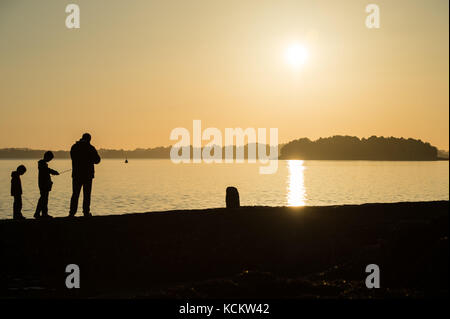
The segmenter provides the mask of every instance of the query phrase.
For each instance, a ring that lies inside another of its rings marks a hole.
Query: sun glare
[[[308,58],[308,51],[305,46],[302,45],[297,43],[294,43],[287,47],[285,51],[285,59],[287,64],[294,68],[297,68],[305,64]]]
[[[288,206],[292,206],[296,207],[301,206],[305,206],[307,198],[306,197],[306,191],[304,181],[304,174],[305,168],[303,160],[288,160],[288,168],[289,174],[287,194],[287,202]]]

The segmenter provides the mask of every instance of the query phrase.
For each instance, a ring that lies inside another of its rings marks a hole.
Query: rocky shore
[[[101,216],[86,218],[56,218],[52,220],[0,220],[0,298],[373,298],[448,297],[448,215],[449,201],[352,205],[319,207],[242,207],[234,210],[226,208]],[[376,263],[380,268],[381,289],[367,289],[365,266]],[[80,289],[67,289],[65,282],[68,275],[65,271],[68,264],[77,264],[80,270]]]

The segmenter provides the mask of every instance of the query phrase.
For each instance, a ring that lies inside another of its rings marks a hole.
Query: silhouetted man
[[[94,164],[100,163],[100,157],[95,147],[90,144],[91,137],[89,133],[85,133],[80,140],[73,145],[70,152],[72,163],[72,178],[73,192],[70,207],[69,217],[73,217],[77,213],[79,195],[82,187],[83,189],[83,213],[86,217],[91,216],[90,211],[90,203],[92,184],[92,180],[94,177]]]

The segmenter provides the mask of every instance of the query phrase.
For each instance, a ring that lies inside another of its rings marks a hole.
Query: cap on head
[[[44,160],[49,161],[53,159],[54,158],[54,154],[50,151],[46,151],[48,152],[45,152],[44,156]]]
[[[91,140],[91,135],[88,133],[84,133],[81,139],[82,140],[88,142],[92,141]]]
[[[21,175],[23,175],[26,171],[26,167],[23,165],[21,165],[17,167],[17,172]]]

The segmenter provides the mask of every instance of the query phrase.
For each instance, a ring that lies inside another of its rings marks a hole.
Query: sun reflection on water
[[[288,206],[304,206],[306,202],[306,190],[304,184],[304,171],[306,168],[303,160],[289,160],[288,163],[289,178],[289,182],[287,190],[287,200]]]

